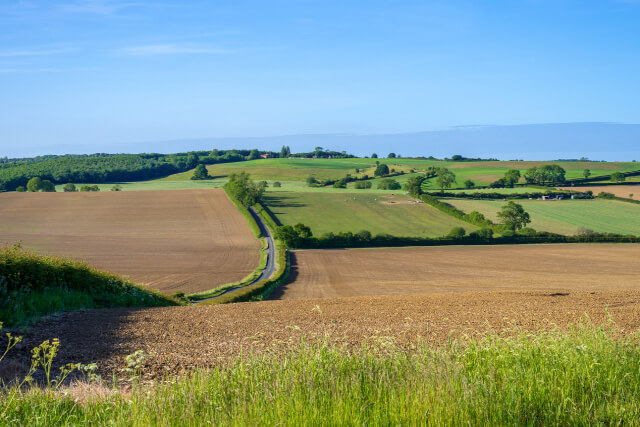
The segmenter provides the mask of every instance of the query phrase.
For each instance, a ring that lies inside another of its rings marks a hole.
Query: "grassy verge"
[[[461,344],[453,342],[438,349],[420,342],[413,350],[400,350],[389,337],[374,337],[369,345],[353,351],[327,344],[302,344],[276,354],[239,358],[228,365],[149,388],[138,388],[127,394],[114,393],[83,403],[61,393],[36,389],[29,391],[6,390],[0,414],[0,424],[33,425],[250,425],[613,425],[637,425],[640,414],[640,354],[636,336],[619,338],[615,331],[581,325],[566,332],[555,331],[533,334],[522,332],[504,336],[493,334]]]
[[[58,257],[41,256],[22,249],[18,245],[0,250],[0,321],[7,326],[16,326],[34,322],[41,316],[57,312],[91,308],[114,307],[145,307],[178,305],[177,300],[133,283],[114,274],[98,270],[81,262]]]

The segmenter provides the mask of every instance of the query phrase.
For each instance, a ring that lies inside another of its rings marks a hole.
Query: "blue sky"
[[[110,144],[177,139],[329,133],[377,134],[441,129],[455,125],[590,122],[640,123],[640,1],[622,0],[365,1],[299,0],[151,2],[142,0],[0,0],[0,153],[57,144]]]

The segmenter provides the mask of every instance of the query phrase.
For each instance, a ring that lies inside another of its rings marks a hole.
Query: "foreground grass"
[[[326,345],[301,345],[283,354],[239,358],[227,367],[198,372],[188,377],[149,388],[139,388],[126,395],[116,393],[99,399],[82,401],[53,392],[8,390],[0,405],[0,424],[61,425],[296,425],[559,425],[637,425],[640,421],[640,355],[636,337],[616,338],[615,331],[584,326],[565,332],[554,331],[536,334],[521,332],[505,337],[490,335],[461,345],[453,342],[439,350],[424,344],[407,351],[396,348],[390,339],[380,337],[370,345],[354,352]]]

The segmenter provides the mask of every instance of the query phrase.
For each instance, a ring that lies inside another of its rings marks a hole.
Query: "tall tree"
[[[588,179],[591,175],[591,173],[590,169],[584,169],[583,174],[584,179]]]
[[[531,222],[529,214],[524,210],[523,206],[519,204],[512,201],[510,201],[505,205],[504,205],[497,215],[503,222],[509,228],[516,231],[524,227]]]
[[[41,190],[42,188],[42,181],[40,177],[34,177],[29,180],[26,187],[28,192],[36,192]]]
[[[513,188],[515,184],[517,184],[521,176],[520,171],[516,169],[511,169],[506,172],[504,176],[504,180],[505,186],[510,187],[508,188]]]
[[[378,165],[375,170],[374,173],[375,176],[385,176],[389,174],[389,169],[387,165],[383,163],[382,164],[378,164]]]
[[[195,169],[194,172],[193,176],[190,178],[193,180],[204,180],[209,179],[211,178],[205,165],[203,164],[198,164]]]
[[[440,187],[442,193],[444,193],[444,190],[449,188],[456,182],[456,178],[455,174],[446,168],[440,168],[437,173],[437,176],[435,181],[437,186]]]

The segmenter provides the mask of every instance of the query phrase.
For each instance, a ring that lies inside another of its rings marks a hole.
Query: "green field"
[[[607,232],[640,235],[640,205],[617,201],[596,199],[598,200],[569,200],[557,201],[523,200],[518,201],[530,215],[532,221],[529,226],[538,230],[571,235],[576,233],[577,228],[582,227],[599,232]],[[451,199],[445,201],[467,213],[475,210],[482,213],[491,220],[498,222],[496,214],[506,202],[501,201],[457,200]]]
[[[372,177],[376,159],[363,158],[352,159],[264,159],[242,162],[211,165],[207,167],[211,176],[215,178],[224,178],[234,172],[247,171],[254,179],[272,181],[304,181],[310,176],[320,179],[339,179],[348,174],[356,175],[356,168],[360,169],[360,175],[365,173]],[[377,159],[391,168],[408,172],[413,168],[417,172],[422,172],[430,166],[447,167],[456,174],[457,180],[455,188],[463,188],[463,182],[469,179],[481,186],[487,185],[503,176],[506,171],[513,168],[523,170],[533,166],[548,164],[558,164],[567,170],[566,179],[581,178],[584,169],[590,169],[593,177],[609,174],[618,171],[624,172],[640,170],[640,163],[626,162],[607,163],[585,162],[552,162],[530,161],[517,162],[513,161],[493,162],[451,162],[402,158],[400,159]],[[193,175],[193,170],[165,177],[157,181],[186,181]],[[430,189],[435,188],[433,180],[425,182],[425,188]],[[407,181],[409,174],[397,177],[399,181]]]
[[[374,235],[384,233],[396,236],[427,237],[438,237],[447,234],[453,227],[462,226],[469,232],[475,230],[474,226],[457,220],[425,204],[412,203],[410,198],[402,194],[373,194],[349,192],[334,193],[330,192],[275,192],[266,194],[264,201],[282,224],[291,225],[303,223],[309,226],[317,237],[328,232],[340,232],[368,230]]]
[[[220,188],[226,181],[217,180],[205,181],[194,181],[190,180],[184,181],[169,181],[154,180],[150,181],[130,182],[91,184],[75,184],[78,191],[82,185],[98,185],[101,191],[110,191],[115,184],[121,185],[123,191],[165,190],[201,189],[212,188]],[[63,191],[63,185],[56,185],[56,191],[61,192]]]

